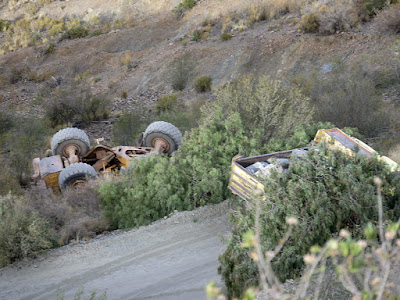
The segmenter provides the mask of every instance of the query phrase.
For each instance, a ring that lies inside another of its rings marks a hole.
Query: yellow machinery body
[[[322,129],[318,131],[314,139],[314,143],[318,144],[319,143],[324,142],[327,147],[331,149],[339,150],[351,156],[358,154],[367,156],[368,157],[372,157],[376,156],[380,160],[385,162],[389,167],[392,172],[399,170],[399,166],[396,162],[385,156],[381,156],[377,151],[360,140],[354,137],[348,135],[339,129],[335,128],[333,129],[327,129],[329,130]]]
[[[232,161],[230,178],[228,188],[235,194],[244,199],[249,201],[256,196],[256,191],[259,190],[264,191],[264,185],[257,177],[249,173],[245,168],[257,162],[266,161],[271,158],[289,158],[294,150],[288,150],[290,151],[285,151],[273,153],[250,157],[243,157],[239,155],[235,156]],[[399,165],[388,157],[381,156],[371,147],[359,140],[348,135],[339,129],[335,128],[327,130],[323,129],[318,131],[314,139],[313,144],[316,144],[324,142],[328,148],[342,151],[351,156],[356,154],[365,155],[369,157],[373,157],[375,156],[380,160],[384,161],[389,167],[391,171],[399,171]],[[302,148],[303,150],[307,150],[307,148]]]
[[[232,161],[231,175],[228,188],[235,194],[244,199],[249,201],[256,196],[257,190],[264,191],[264,186],[262,182],[255,176],[249,173],[245,168],[257,162],[266,161],[271,158],[289,158],[294,150],[290,150],[288,151],[284,151],[267,154],[245,158],[240,156],[235,156]],[[306,150],[308,148],[302,148],[302,150]]]

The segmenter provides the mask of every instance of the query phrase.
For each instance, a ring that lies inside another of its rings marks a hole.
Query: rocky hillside
[[[172,93],[175,81],[184,81],[183,92],[180,96],[184,102],[213,98],[213,93],[199,94],[193,89],[193,82],[199,75],[211,76],[214,88],[250,73],[256,76],[266,75],[300,86],[316,101],[324,96],[323,82],[339,76],[345,82],[366,80],[383,92],[377,96],[397,103],[399,99],[398,88],[400,81],[398,36],[393,28],[381,19],[387,20],[388,16],[375,16],[377,9],[369,11],[367,5],[356,6],[354,1],[329,1],[322,6],[322,1],[312,1],[308,4],[299,4],[292,0],[270,1],[205,0],[194,2],[191,8],[184,7],[192,1],[166,0],[141,0],[131,1],[121,0],[19,1],[3,1],[0,13],[2,31],[1,36],[3,54],[0,58],[1,77],[0,109],[27,115],[43,116],[50,100],[61,90],[73,98],[84,91],[111,99],[111,112],[107,117],[112,119],[124,112],[146,107],[152,111],[160,96]],[[341,126],[356,126],[352,116],[343,120],[329,120]],[[381,135],[380,131],[375,134],[365,134],[370,128],[365,128],[363,133],[372,138]],[[322,105],[342,106],[331,99]],[[328,84],[339,90],[342,82],[333,82]],[[394,5],[389,14],[396,15],[400,8]],[[355,109],[356,114],[370,114]],[[353,96],[345,93],[341,98]],[[327,119],[323,113],[320,118]],[[350,110],[346,106],[342,111]]]

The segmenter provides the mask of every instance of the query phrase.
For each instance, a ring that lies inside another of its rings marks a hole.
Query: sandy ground
[[[76,291],[83,287],[87,296],[93,289],[100,293],[107,292],[107,299],[206,299],[204,288],[208,282],[219,279],[217,272],[219,254],[223,252],[225,247],[220,238],[229,234],[230,228],[228,217],[230,203],[226,201],[218,205],[205,207],[192,212],[179,212],[169,218],[141,228],[125,232],[118,231],[99,236],[90,242],[55,249],[35,259],[16,263],[0,270],[0,299],[56,299],[57,293],[65,295],[65,299],[73,299]]]

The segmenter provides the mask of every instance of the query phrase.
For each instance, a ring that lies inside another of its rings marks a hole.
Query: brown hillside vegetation
[[[39,10],[36,16],[47,16],[54,19],[72,17],[90,21],[94,17],[114,20],[121,18],[121,27],[111,25],[109,33],[77,39],[51,42],[52,50],[47,52],[46,43],[3,55],[0,59],[2,74],[1,109],[43,115],[46,100],[36,101],[53,82],[53,78],[62,78],[62,84],[57,88],[65,88],[78,81],[80,85],[90,89],[92,93],[106,95],[114,100],[112,110],[131,110],[143,105],[152,108],[157,97],[171,91],[172,76],[176,61],[186,55],[192,61],[188,87],[185,91],[185,99],[193,99],[197,97],[192,88],[195,77],[203,75],[211,76],[216,87],[245,74],[266,75],[315,89],[306,79],[313,75],[324,75],[326,71],[350,69],[360,65],[360,71],[378,82],[373,84],[393,87],[399,80],[398,70],[393,70],[398,62],[396,41],[398,37],[387,33],[370,22],[364,25],[360,22],[357,26],[344,26],[332,35],[304,34],[298,30],[302,11],[310,11],[309,7],[302,8],[293,1],[258,1],[251,4],[244,1],[201,1],[181,20],[176,20],[171,12],[176,3],[164,1],[137,1],[127,4],[122,1],[90,1],[51,2]],[[1,15],[4,19],[23,15],[27,6],[16,3],[10,11],[4,8]],[[220,39],[221,32],[228,32],[235,37],[225,42]],[[201,34],[199,42],[192,41],[192,36],[197,29]],[[260,10],[267,2],[268,15],[260,16]],[[118,99],[123,91],[127,92],[127,99]],[[398,95],[391,95],[389,88],[387,97],[398,99]],[[132,18],[128,22],[126,10]],[[148,94],[147,99],[143,99],[142,94]]]

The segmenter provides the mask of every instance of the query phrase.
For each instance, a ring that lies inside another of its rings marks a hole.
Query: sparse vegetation
[[[192,75],[193,70],[194,66],[192,60],[192,59],[189,54],[184,54],[184,55],[180,57],[174,61],[171,67],[172,69],[170,76],[170,80],[172,81],[172,88],[176,91],[181,91],[185,89],[187,84],[187,83]]]
[[[224,115],[229,116],[234,113],[239,113],[243,124],[248,132],[252,132],[251,137],[258,133],[263,142],[268,142],[273,138],[278,138],[290,135],[297,126],[306,125],[311,121],[314,112],[311,104],[311,100],[304,95],[298,88],[289,88],[283,85],[280,81],[272,80],[267,77],[262,77],[257,79],[251,76],[247,76],[237,81],[227,85],[222,89],[217,92],[217,100],[205,108],[207,115],[212,116],[220,107],[224,111]]]
[[[400,5],[399,3],[397,4],[392,4],[391,6],[379,13],[376,19],[377,24],[380,26],[382,32],[391,32],[395,34],[400,33]]]
[[[3,126],[3,133],[0,133],[0,141],[2,146],[2,150],[0,153],[0,158],[5,168],[4,178],[2,175],[0,180],[5,184],[0,186],[0,190],[5,193],[9,191],[19,191],[21,186],[26,187],[29,185],[31,173],[31,160],[33,156],[41,153],[42,147],[46,142],[46,138],[49,133],[49,130],[43,120],[34,118],[29,118],[25,119],[20,117],[13,116],[11,120],[9,115],[4,115],[4,119],[6,123]]]
[[[196,5],[196,0],[184,0],[176,6],[172,11],[177,19],[180,19],[184,17],[184,15]]]
[[[381,138],[380,142],[375,145],[378,150],[385,151],[398,142],[397,136],[398,128],[395,120],[398,110],[395,100],[388,99],[383,96],[396,87],[399,81],[398,71],[400,64],[398,57],[391,55],[392,51],[396,52],[399,44],[395,43],[386,50],[373,55],[360,57],[356,62],[349,64],[344,63],[345,57],[340,57],[325,65],[326,70],[325,74],[314,73],[293,78],[293,82],[301,86],[304,92],[310,96],[315,108],[314,118],[318,121],[330,121],[341,127],[348,126],[357,127],[366,138]]]
[[[74,39],[86,37],[89,33],[89,30],[83,26],[82,25],[78,25],[71,28],[66,32],[65,37],[65,38],[70,39]]]
[[[54,127],[58,125],[63,125],[68,124],[78,126],[88,125],[92,121],[102,120],[107,118],[109,114],[109,106],[110,102],[107,98],[99,96],[93,96],[89,91],[83,91],[78,95],[68,95],[68,90],[63,90],[53,95],[46,109],[46,116]]]
[[[122,66],[126,66],[128,69],[129,67],[133,62],[133,59],[131,53],[129,52],[125,52],[122,56],[120,60]]]
[[[365,0],[364,3],[365,7],[371,15],[375,15],[381,10],[387,6],[391,4],[395,4],[399,2],[396,0]]]

